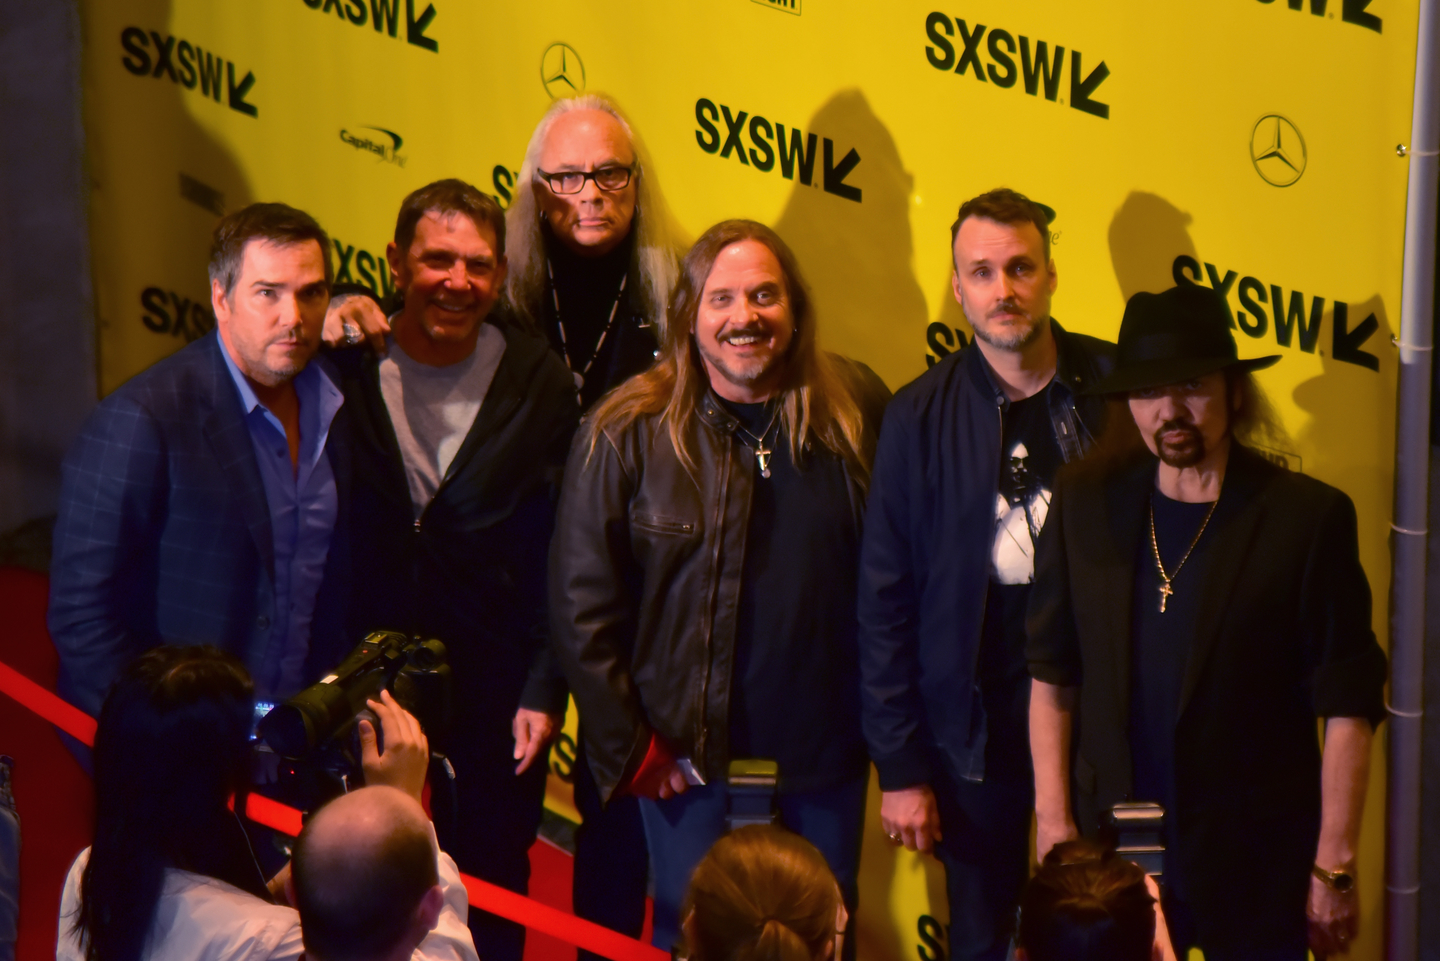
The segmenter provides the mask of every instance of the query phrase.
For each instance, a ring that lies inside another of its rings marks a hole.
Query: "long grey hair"
[[[631,229],[635,239],[635,269],[638,273],[641,306],[648,322],[656,325],[658,338],[664,339],[665,306],[677,277],[679,260],[685,249],[680,232],[662,198],[648,154],[617,104],[607,94],[591,93],[555,101],[537,125],[527,147],[514,200],[507,213],[507,256],[509,267],[505,294],[518,315],[537,328],[541,326],[546,281],[546,255],[541,230],[541,210],[535,196],[535,189],[544,189],[535,179],[543,143],[553,122],[561,115],[576,110],[598,110],[614,117],[628,136],[636,157],[637,205]]]

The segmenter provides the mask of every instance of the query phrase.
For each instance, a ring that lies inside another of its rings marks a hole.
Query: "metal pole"
[[[1400,324],[1391,598],[1391,671],[1386,863],[1386,956],[1389,961],[1417,961],[1419,950],[1420,878],[1421,743],[1431,394],[1436,248],[1437,177],[1440,161],[1440,0],[1420,0],[1412,132],[1408,146],[1409,168]]]

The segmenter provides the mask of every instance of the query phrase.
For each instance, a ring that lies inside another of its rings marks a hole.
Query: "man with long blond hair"
[[[868,764],[860,729],[854,586],[864,500],[878,419],[889,392],[868,368],[819,350],[812,306],[791,251],[773,231],[754,221],[734,220],[713,226],[686,255],[672,296],[660,354],[653,368],[618,387],[593,410],[571,450],[550,559],[551,639],[586,723],[585,747],[603,797],[640,796],[655,880],[655,944],[668,948],[679,936],[679,907],[692,869],[723,830],[728,799],[725,778],[731,758],[768,758],[779,763],[779,817],[824,852],[853,911]]]

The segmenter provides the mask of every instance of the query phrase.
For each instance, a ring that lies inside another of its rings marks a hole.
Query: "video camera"
[[[452,675],[443,643],[388,631],[377,631],[368,635],[332,673],[273,709],[258,722],[257,738],[280,759],[280,784],[283,793],[296,805],[308,810],[345,792],[360,774],[357,720],[364,716],[376,723],[366,704],[388,688],[398,703],[418,719],[424,731],[432,737],[449,723],[453,705]],[[383,731],[375,724],[377,734],[383,751]]]

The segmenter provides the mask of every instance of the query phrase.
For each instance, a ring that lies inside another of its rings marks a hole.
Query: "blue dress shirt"
[[[293,382],[298,397],[301,439],[298,463],[292,466],[287,438],[280,420],[260,402],[221,340],[222,353],[240,396],[269,507],[274,550],[275,610],[267,645],[254,677],[257,701],[279,701],[299,691],[304,682],[303,672],[309,645],[311,623],[338,512],[338,495],[334,476],[325,448],[329,428],[344,399],[340,389],[319,364],[309,363]]]

